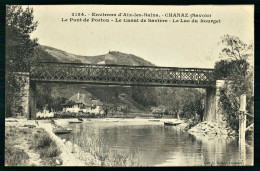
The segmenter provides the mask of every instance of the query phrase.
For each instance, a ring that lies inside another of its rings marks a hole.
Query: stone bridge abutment
[[[224,80],[216,80],[216,84],[215,87],[210,87],[206,88],[206,98],[205,109],[204,114],[203,121],[209,121],[222,123],[223,114],[222,111],[220,103],[220,91],[223,86],[224,86],[225,82]]]

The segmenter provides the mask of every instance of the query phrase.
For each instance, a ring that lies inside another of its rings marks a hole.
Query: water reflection
[[[73,127],[73,134],[61,135],[61,137],[71,141],[81,146],[87,141],[95,138],[102,137],[99,144],[104,145],[113,150],[122,150],[127,153],[130,151],[139,151],[141,165],[156,166],[154,165],[163,166],[188,166],[221,165],[253,165],[253,145],[246,145],[246,160],[240,159],[241,158],[238,141],[235,139],[210,139],[203,137],[194,136],[186,132],[184,132],[178,127],[166,127],[161,123],[152,123],[147,121],[142,123],[134,123],[130,121],[114,122],[105,122],[85,121],[81,124],[70,125]]]

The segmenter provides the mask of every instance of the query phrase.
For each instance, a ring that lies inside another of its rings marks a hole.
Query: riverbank
[[[229,126],[226,124],[222,125],[222,124],[215,123],[208,121],[203,121],[205,122],[201,122],[192,127],[188,130],[189,133],[194,135],[196,136],[200,136],[202,135],[211,139],[214,137],[223,138],[235,138],[237,135],[235,131]]]
[[[57,145],[54,140],[51,139],[49,135],[45,130],[41,128],[36,126],[32,121],[28,121],[21,119],[15,119],[11,120],[6,120],[5,127],[5,165],[10,166],[51,166],[56,165],[56,160],[60,161],[59,155],[60,153],[59,147]]]
[[[52,132],[53,125],[51,124],[50,120],[44,120],[36,121],[24,119],[8,118],[5,123],[5,128],[6,132],[5,139],[6,145],[5,150],[12,150],[11,154],[18,151],[20,152],[20,156],[9,156],[14,158],[9,161],[14,161],[19,159],[19,162],[15,163],[11,162],[5,164],[7,165],[32,166],[101,166],[101,162],[96,159],[95,157],[88,153],[84,153],[77,145],[72,145],[72,143],[66,141],[61,139]],[[60,154],[54,157],[47,158],[41,158],[39,150],[31,148],[30,147],[32,143],[32,139],[29,138],[33,136],[31,135],[40,134],[44,133],[40,130],[44,130],[52,140],[56,143]],[[12,139],[9,138],[12,137]]]
[[[63,139],[53,133],[54,124],[49,119],[43,120],[32,120],[13,118],[7,118],[5,121],[5,125],[6,135],[5,139],[6,143],[6,150],[13,149],[12,151],[21,153],[20,157],[18,157],[20,161],[15,164],[11,162],[5,165],[32,166],[140,166],[138,160],[138,156],[134,154],[129,156],[129,155],[121,153],[114,153],[102,147],[99,147],[98,140],[93,140],[85,142],[84,150],[77,145]],[[48,158],[42,158],[39,150],[31,148],[33,141],[33,139],[29,137],[33,137],[37,134],[44,134],[42,133],[47,134],[53,142],[57,145],[59,153],[57,156]],[[133,121],[132,124],[134,125],[153,124],[163,124],[164,121],[170,121],[174,122],[178,120],[174,119],[160,119],[160,122],[149,121],[149,119],[137,118],[133,119],[113,118],[96,118],[94,119],[83,119],[83,122],[111,122],[124,125],[126,122]],[[71,119],[53,119],[56,125],[66,128],[70,127],[69,121],[77,121],[76,117]],[[9,139],[11,133],[12,135],[12,140]],[[11,143],[13,139],[15,139],[15,143]],[[18,134],[12,134],[14,131]],[[15,159],[10,159],[15,160],[18,158],[16,156]],[[109,157],[104,157],[105,156],[111,156]]]
[[[165,147],[165,143],[169,145],[169,149],[173,149],[182,155],[187,155],[177,149],[175,142],[185,139],[191,144],[183,148],[188,148],[193,144],[196,139],[203,143],[205,148],[211,148],[211,145],[217,142],[224,144],[228,144],[227,140],[225,136],[220,136],[221,130],[218,136],[212,132],[216,129],[214,123],[209,124],[204,122],[198,124],[194,126],[188,131],[184,131],[184,128],[190,127],[189,122],[175,119],[150,119],[138,118],[132,119],[102,118],[89,119],[83,117],[83,123],[75,124],[70,124],[70,121],[78,121],[76,118],[69,119],[37,120],[35,121],[23,119],[8,118],[6,121],[6,133],[8,134],[16,130],[20,134],[15,134],[12,139],[8,139],[7,150],[10,149],[21,156],[14,160],[20,160],[19,166],[106,166],[146,166],[147,163],[141,163],[138,161],[149,160],[154,160],[154,158],[147,159],[147,155],[144,159],[144,154],[151,156],[151,154],[160,155],[157,147]],[[40,157],[39,151],[30,148],[30,137],[34,137],[34,134],[41,134],[40,130],[44,130],[59,148],[60,154],[48,160]],[[54,126],[53,122],[57,125],[67,128],[72,128],[73,132],[67,136],[58,136],[52,132]],[[177,126],[164,126],[164,121],[179,122],[183,122]],[[113,143],[109,145],[105,143],[111,139]],[[169,155],[172,151],[160,151]],[[128,150],[136,145],[138,146],[135,150]],[[105,132],[95,131],[104,129],[109,131]],[[119,149],[114,149],[114,144],[119,147]],[[150,167],[154,164],[148,162]],[[230,142],[235,142],[235,140],[230,139]],[[201,133],[202,130],[209,133]],[[169,161],[175,163],[177,165],[176,161]],[[125,129],[117,129],[121,127]],[[197,132],[192,130],[200,130]],[[165,136],[160,137],[161,134]],[[140,146],[140,152],[138,148]],[[213,153],[209,155],[215,155]]]
[[[12,132],[13,129],[17,129],[20,133],[14,137],[20,144],[19,146],[12,144],[10,140],[7,144],[9,149],[14,147],[19,149],[18,151],[25,160],[19,165],[34,166],[46,166],[50,165],[55,166],[141,166],[138,162],[138,153],[133,153],[134,155],[122,152],[118,153],[105,146],[100,139],[95,139],[95,136],[90,136],[91,139],[84,137],[77,139],[79,142],[69,141],[61,138],[52,132],[54,126],[53,122],[57,125],[67,128],[74,128],[68,121],[79,121],[75,118],[69,119],[51,119],[54,121],[48,120],[32,120],[8,118],[6,121],[6,132]],[[120,118],[83,118],[84,125],[88,124],[93,125],[99,124],[101,126],[111,127],[126,125],[164,125],[164,122],[168,121],[173,122],[182,122],[174,130],[184,131],[189,126],[189,122],[181,120],[164,118],[160,119],[134,118],[135,119],[126,118],[128,119]],[[40,130],[44,130],[57,145],[61,153],[49,161],[44,161],[47,159],[40,159],[40,153],[36,150],[30,149],[29,137],[34,135],[35,133],[39,133]],[[229,135],[224,133],[219,126],[214,123],[202,122],[190,128],[188,133],[196,136],[196,138],[208,141],[208,137],[215,137],[226,137],[222,135]],[[173,129],[165,129],[169,131]],[[24,162],[29,160],[29,163]],[[27,125],[27,127],[23,126]],[[24,132],[26,132],[24,136]]]

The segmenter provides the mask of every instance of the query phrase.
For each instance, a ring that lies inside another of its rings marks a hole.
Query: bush
[[[41,133],[43,134],[36,134],[34,135],[35,141],[35,147],[38,148],[42,148],[49,147],[52,143],[53,142],[51,138],[45,133]]]
[[[13,146],[12,147],[6,144],[5,147],[5,165],[8,166],[18,166],[20,165],[29,159],[29,157],[24,151],[24,150],[17,148]]]
[[[34,142],[31,147],[35,148],[36,151],[39,151],[41,159],[42,158],[51,158],[59,156],[59,155],[61,152],[58,147],[56,143],[52,140],[48,133],[43,130],[40,131],[40,132],[34,135]]]
[[[53,145],[47,148],[44,148],[40,150],[40,157],[48,158],[52,157],[56,157],[60,155],[59,154],[62,152],[56,147],[58,146],[53,146]]]

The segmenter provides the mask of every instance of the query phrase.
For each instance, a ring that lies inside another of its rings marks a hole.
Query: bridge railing
[[[198,85],[213,85],[215,82],[214,69],[188,68],[163,67],[147,66],[138,66],[116,65],[100,65],[73,63],[36,63],[31,65],[30,72],[30,79],[38,81],[62,81],[69,82],[73,81],[78,82],[96,82],[111,83],[115,82],[120,83],[159,84],[175,84]]]

